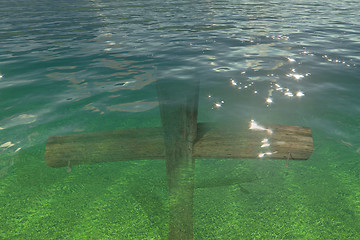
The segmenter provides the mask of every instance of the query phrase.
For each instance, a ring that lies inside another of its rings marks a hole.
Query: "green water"
[[[314,133],[315,151],[309,161],[291,161],[288,169],[284,167],[284,161],[272,160],[200,160],[196,162],[194,209],[195,239],[275,239],[356,239],[359,228],[359,186],[356,180],[359,176],[358,164],[344,161],[344,159],[357,159],[358,153],[348,146],[335,143],[333,139],[320,141],[321,135]],[[164,160],[132,162],[106,163],[73,167],[72,172],[67,174],[66,169],[51,169],[43,164],[44,144],[20,152],[16,157],[16,164],[1,182],[2,222],[1,221],[2,238],[7,239],[145,239],[166,239],[168,230],[166,170]]]
[[[308,161],[291,161],[285,169],[285,161],[264,159],[196,159],[194,209],[194,239],[357,239],[360,231],[360,106],[359,96],[360,24],[358,19],[359,5],[356,1],[324,1],[320,3],[305,1],[290,3],[283,1],[203,1],[194,3],[189,1],[75,1],[37,1],[1,1],[0,6],[0,186],[0,239],[167,239],[169,216],[165,160],[129,161],[73,166],[70,173],[66,168],[49,168],[44,161],[45,147],[48,137],[63,134],[157,126],[161,125],[155,82],[160,79],[171,81],[201,78],[199,122],[239,121],[248,123],[252,118],[261,124],[273,123],[306,126],[311,128],[314,141],[314,152]],[[304,96],[295,96],[300,91]]]

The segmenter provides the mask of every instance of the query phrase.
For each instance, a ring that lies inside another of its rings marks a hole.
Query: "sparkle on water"
[[[161,125],[155,82],[159,79],[169,81],[185,81],[201,79],[198,122],[214,122],[232,120],[252,131],[262,131],[267,137],[259,142],[258,159],[215,159],[196,160],[194,205],[194,239],[357,239],[360,231],[359,141],[360,103],[359,93],[360,29],[358,1],[345,0],[305,1],[165,1],[151,0],[127,1],[102,0],[58,1],[45,0],[41,1],[0,1],[0,196],[0,235],[2,239],[167,239],[169,216],[165,161],[128,161],[73,166],[57,169],[47,167],[44,160],[46,142],[49,136],[132,128],[147,128]],[[264,127],[271,123],[311,127],[315,150],[308,161],[293,161],[290,167],[284,168],[284,161],[266,159],[275,153],[271,150],[271,129]],[[206,188],[199,186],[201,181],[206,182]]]

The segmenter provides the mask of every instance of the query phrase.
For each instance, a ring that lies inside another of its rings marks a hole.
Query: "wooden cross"
[[[273,125],[265,127],[258,126],[255,122],[251,122],[249,126],[242,126],[236,123],[197,123],[197,118],[199,91],[199,81],[189,82],[175,82],[157,81],[157,89],[162,123],[162,127],[130,129],[57,136],[50,137],[46,145],[45,158],[47,165],[54,167],[63,167],[81,164],[96,163],[108,161],[120,161],[152,159],[166,159],[167,182],[169,190],[170,219],[169,228],[169,239],[193,239],[193,204],[195,159],[208,158],[243,158],[254,159],[258,158],[285,159],[304,160],[308,159],[313,151],[313,141],[310,129],[305,127],[282,125]]]

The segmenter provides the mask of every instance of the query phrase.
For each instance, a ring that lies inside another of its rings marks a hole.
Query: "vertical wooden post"
[[[199,81],[189,82],[177,81],[173,82],[169,81],[157,81],[157,89],[160,107],[160,111],[164,133],[165,146],[166,150],[166,159],[167,179],[169,191],[169,204],[170,210],[169,233],[169,239],[173,240],[182,239],[190,240],[193,239],[193,205],[194,183],[194,172],[195,162],[192,155],[193,147],[197,132],[197,118],[199,91]]]

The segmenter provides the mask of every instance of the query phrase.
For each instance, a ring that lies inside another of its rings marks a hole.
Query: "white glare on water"
[[[291,91],[287,91],[283,94],[286,96],[293,97],[293,93],[289,92]]]
[[[13,143],[9,141],[10,142],[2,143],[4,144],[0,145],[0,148],[9,148],[15,145]]]
[[[297,97],[303,97],[304,95],[304,93],[300,91],[299,90],[296,94]]]
[[[271,152],[267,152],[265,153],[261,153],[257,156],[260,158],[262,158],[266,155],[272,155],[272,153]]]
[[[296,60],[292,58],[289,57],[286,59],[290,62],[296,62]]]
[[[291,74],[287,74],[286,76],[296,78],[294,79],[298,80],[302,78],[304,78],[304,75],[300,74],[296,74],[290,73]]]
[[[267,132],[267,133],[272,134],[272,130],[270,129],[268,129],[262,126],[257,124],[254,120],[251,120],[249,125],[249,129],[252,130],[268,131]]]

